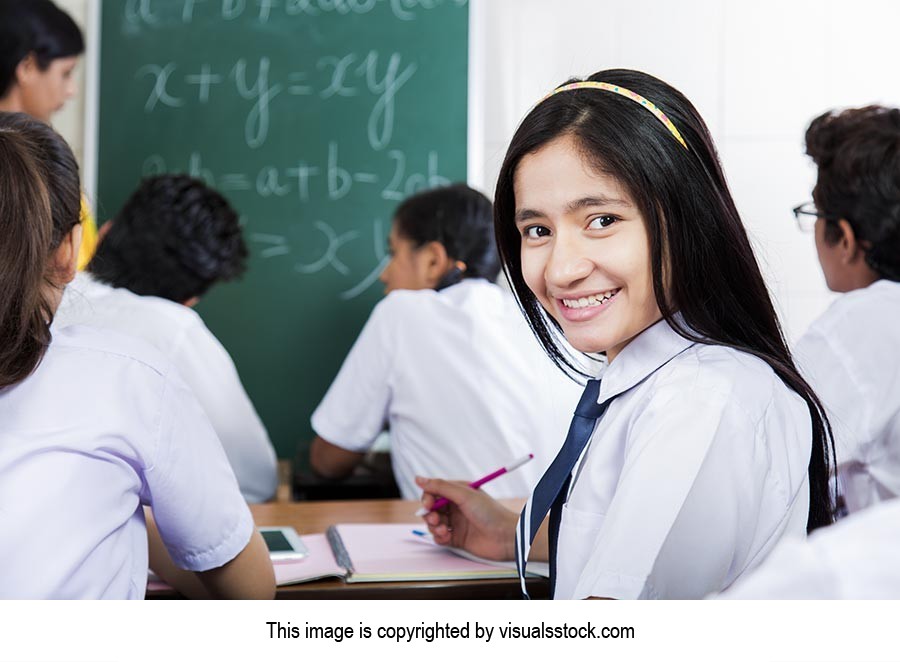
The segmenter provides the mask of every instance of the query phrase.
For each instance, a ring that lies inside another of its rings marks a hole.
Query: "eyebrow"
[[[628,201],[616,198],[610,198],[602,196],[587,196],[567,203],[565,210],[568,214],[584,208],[614,206],[631,208],[633,205]],[[520,223],[535,218],[543,218],[545,215],[542,211],[526,208],[517,211],[515,215],[515,222]]]

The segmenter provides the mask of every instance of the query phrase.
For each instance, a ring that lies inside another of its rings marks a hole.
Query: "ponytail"
[[[454,265],[436,286],[438,290],[454,285],[466,278],[482,278],[494,281],[498,277],[501,266],[494,236],[492,204],[483,194],[463,184],[455,184],[421,192],[408,198],[397,208],[394,218],[394,225],[399,235],[412,241],[416,249],[436,240],[443,246]]]
[[[17,384],[30,375],[39,364],[51,340],[49,327],[54,311],[47,297],[48,288],[54,287],[54,274],[50,271],[52,254],[80,220],[80,190],[77,162],[65,141],[49,126],[24,114],[0,112],[0,389]]]
[[[51,339],[47,319],[49,311],[43,295],[44,275],[52,234],[52,216],[49,197],[34,155],[22,135],[0,129],[0,224],[0,305],[0,388],[16,384],[32,373],[39,363]]]

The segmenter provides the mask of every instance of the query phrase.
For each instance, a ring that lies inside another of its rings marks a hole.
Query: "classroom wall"
[[[828,108],[880,102],[900,106],[900,79],[896,75],[896,28],[900,14],[900,3],[883,0],[756,0],[750,1],[684,0],[666,3],[655,0],[471,0],[473,16],[482,21],[485,76],[478,82],[486,113],[483,167],[471,169],[479,178],[474,184],[491,191],[506,147],[518,121],[538,98],[571,75],[586,75],[605,68],[624,67],[645,70],[675,85],[690,98],[707,121],[716,140],[733,193],[755,245],[790,338],[795,339],[831,300],[818,266],[812,237],[798,231],[790,209],[810,198],[816,172],[803,151],[803,133],[808,121]]]
[[[759,0],[722,3],[715,0],[685,0],[667,3],[652,0],[472,0],[472,99],[484,114],[481,122],[472,124],[474,163],[469,165],[471,183],[490,193],[507,144],[519,120],[536,100],[565,78],[611,67],[637,68],[654,74],[681,88],[706,118],[717,144],[739,209],[742,213],[790,338],[795,339],[831,300],[818,267],[811,236],[797,231],[790,209],[809,198],[816,173],[803,151],[803,132],[810,119],[828,108],[878,102],[900,106],[900,78],[895,76],[894,31],[900,17],[900,4],[887,0]],[[71,141],[78,157],[84,160],[84,93],[56,117],[54,124]],[[58,0],[83,25],[88,24],[87,37],[95,45],[89,18],[95,0]]]
[[[84,169],[85,157],[85,108],[87,96],[85,92],[85,60],[83,57],[75,72],[79,92],[53,119],[54,128],[68,141],[80,164]],[[83,32],[87,30],[90,0],[55,0],[56,4],[71,15]]]

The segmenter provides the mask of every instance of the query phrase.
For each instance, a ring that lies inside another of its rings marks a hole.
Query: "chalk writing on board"
[[[232,71],[239,96],[245,100],[254,102],[245,122],[244,135],[247,146],[251,148],[257,148],[264,144],[268,136],[269,126],[269,103],[282,91],[282,86],[278,84],[269,86],[268,81],[270,62],[269,57],[261,57],[258,64],[258,68],[255,82],[249,86],[247,79],[247,62],[244,58],[238,60]]]
[[[351,271],[340,259],[337,254],[340,247],[358,237],[359,233],[356,229],[339,234],[327,223],[317,219],[312,225],[326,236],[327,246],[322,256],[314,262],[305,264],[297,262],[294,266],[294,270],[303,274],[314,274],[329,266],[333,267],[341,275],[348,275]]]
[[[260,256],[264,258],[270,258],[290,253],[291,249],[285,236],[254,232],[249,234],[249,239],[254,242],[265,244],[267,247],[260,249]]]
[[[378,278],[390,260],[390,256],[386,252],[384,239],[385,235],[381,219],[377,217],[373,223],[374,253],[377,262],[373,269],[355,285],[339,294],[339,298],[343,300],[349,300],[358,296],[367,290]]]
[[[218,17],[229,22],[246,17],[264,26],[274,17],[310,17],[330,14],[341,15],[366,15],[382,5],[388,6],[394,17],[401,21],[415,21],[419,12],[450,4],[461,6],[467,4],[467,0],[184,0],[177,2],[161,0],[126,0],[125,15],[129,30],[138,29],[143,26],[155,27],[168,21],[191,25],[196,19]]]
[[[308,71],[291,71],[277,81],[272,79],[273,64],[270,57],[238,58],[230,69],[216,70],[211,63],[200,63],[199,68],[184,71],[177,62],[149,63],[138,68],[135,74],[136,79],[149,85],[143,111],[149,114],[164,108],[174,109],[184,107],[186,100],[195,100],[202,105],[232,101],[224,95],[231,91],[250,104],[243,127],[243,138],[248,148],[255,149],[264,145],[268,139],[272,102],[286,90],[285,103],[292,97],[303,97],[315,94],[323,100],[353,97],[366,93],[373,98],[366,125],[366,137],[371,148],[379,152],[389,145],[394,134],[397,97],[402,88],[418,70],[418,63],[406,61],[402,54],[395,52],[387,55],[371,50],[364,54],[322,55],[312,67],[319,74],[318,79]],[[225,89],[221,86],[230,80],[234,87]]]
[[[145,65],[139,68],[134,77],[141,78],[149,74],[154,77],[153,88],[149,95],[145,104],[144,108],[147,113],[153,112],[159,102],[173,108],[183,106],[184,100],[173,96],[168,92],[167,87],[169,77],[174,71],[177,65],[173,62],[169,62],[164,67],[154,64]]]
[[[204,63],[201,67],[200,73],[185,76],[185,81],[189,84],[198,85],[198,101],[202,104],[208,104],[210,89],[213,84],[220,84],[223,80],[223,76],[211,73],[211,69],[209,64]]]
[[[318,219],[312,224],[323,236],[325,241],[316,259],[310,262],[295,262],[293,269],[298,274],[311,275],[330,267],[344,276],[353,276],[352,270],[340,259],[339,252],[342,247],[361,238],[359,231],[354,230],[338,234],[332,226]],[[345,301],[356,298],[370,288],[378,279],[390,259],[385,248],[385,230],[382,219],[377,218],[372,221],[373,254],[375,259],[375,265],[352,286],[339,293],[338,297]],[[247,237],[252,243],[260,245],[259,254],[262,259],[269,259],[290,254],[292,250],[288,238],[282,235],[257,232],[250,232]]]
[[[383,200],[400,201],[420,190],[451,184],[450,180],[439,173],[439,154],[433,150],[426,152],[426,170],[409,172],[407,154],[400,150],[389,150],[385,155],[391,164],[389,181],[381,182],[378,173],[363,171],[352,171],[340,162],[338,141],[329,141],[324,167],[313,165],[308,160],[298,159],[291,166],[266,165],[253,172],[230,172],[216,174],[204,164],[202,156],[199,152],[191,152],[187,165],[170,163],[160,154],[152,154],[145,158],[141,172],[142,177],[155,176],[176,169],[186,170],[191,176],[201,179],[211,186],[219,188],[224,192],[253,191],[262,198],[280,198],[295,194],[301,203],[309,203],[317,192],[333,203],[347,197],[356,186],[374,186]]]

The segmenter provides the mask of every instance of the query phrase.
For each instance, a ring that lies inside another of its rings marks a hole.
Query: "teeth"
[[[612,298],[619,290],[614,290],[609,292],[588,296],[590,297],[582,297],[578,299],[562,299],[563,303],[566,307],[575,309],[600,305]]]

